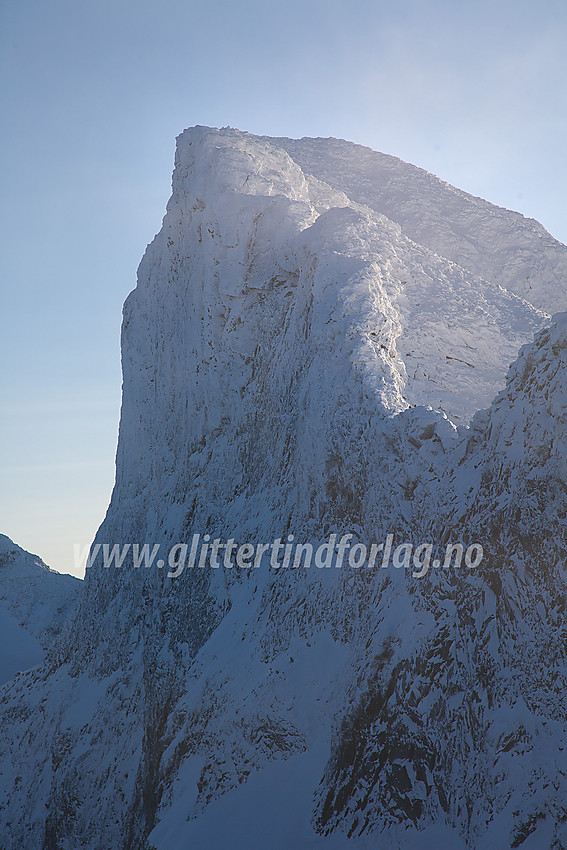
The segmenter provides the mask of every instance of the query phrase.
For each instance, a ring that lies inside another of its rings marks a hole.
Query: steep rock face
[[[428,822],[450,826],[472,847],[558,847],[566,845],[565,690],[567,686],[565,628],[567,479],[565,461],[567,454],[567,313],[523,349],[509,373],[506,387],[488,410],[478,413],[440,471],[439,481],[419,482],[413,494],[420,526],[431,539],[479,540],[484,544],[484,564],[476,571],[435,572],[427,583],[417,582],[410,591],[414,606],[413,627],[406,621],[393,627],[380,652],[362,661],[355,704],[340,720],[320,797],[317,823],[325,833],[340,828],[354,836],[377,826],[413,823],[427,828]],[[417,627],[424,621],[431,625],[423,634]],[[425,440],[419,452],[430,451]],[[385,640],[381,628],[374,637]]]
[[[538,664],[563,666],[560,641],[547,639],[561,613],[562,573],[551,570],[543,583],[541,552],[558,560],[562,515],[551,508],[545,541],[528,481],[533,469],[561,504],[565,449],[559,409],[565,378],[559,324],[544,345],[547,372],[537,344],[520,355],[534,364],[524,383],[513,377],[490,411],[457,428],[499,391],[515,351],[546,323],[546,315],[497,283],[503,262],[484,271],[444,258],[452,252],[419,244],[347,175],[360,149],[347,143],[334,186],[305,159],[319,146],[324,160],[330,141],[264,140],[232,130],[192,129],[178,139],[172,196],[160,231],[141,260],[137,287],[125,303],[122,342],[124,383],[116,482],[109,510],[94,543],[162,545],[159,556],[194,533],[266,544],[277,538],[316,543],[347,531],[365,543],[385,540],[480,541],[486,549],[486,569],[433,570],[420,580],[404,569],[187,569],[175,579],[162,567],[104,566],[100,554],[88,572],[79,612],[50,662],[5,689],[2,709],[9,731],[2,740],[3,838],[7,847],[153,847],[223,846],[242,829],[241,847],[344,846],[346,835],[361,848],[374,832],[388,830],[389,847],[448,835],[453,846],[510,846],[533,827],[560,830],[560,784],[533,808],[522,798],[534,788],[543,796],[553,761],[547,750],[529,767],[538,740],[555,747],[564,728],[556,693],[546,672],[536,705]],[[496,725],[515,705],[519,722],[502,720],[504,754],[513,752],[520,767],[507,778]],[[404,210],[418,196],[423,174],[406,165]],[[485,208],[458,192],[461,213],[456,230]],[[532,241],[521,274],[542,264],[540,245]],[[428,207],[443,233],[451,214],[437,200]],[[501,212],[509,252],[513,249],[515,214]],[[536,455],[521,452],[520,433],[538,433]],[[532,521],[527,541],[516,533],[514,509]],[[536,598],[553,617],[540,628],[533,620]],[[536,389],[557,366],[551,399]],[[532,641],[531,667],[513,655]],[[532,695],[518,707],[515,692]],[[498,510],[490,511],[499,485]],[[545,718],[545,736],[535,728]]]
[[[26,552],[4,535],[0,535],[0,617],[3,647],[0,674],[0,683],[8,681],[15,673],[40,664],[47,650],[60,633],[73,606],[77,602],[81,581],[69,575],[63,575],[49,569],[38,557]]]

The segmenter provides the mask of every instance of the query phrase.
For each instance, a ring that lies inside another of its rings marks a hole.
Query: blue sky
[[[457,2],[306,0],[275,4],[245,0],[239,3],[115,0],[108,2],[2,0],[0,11],[1,160],[2,410],[0,442],[0,530],[59,570],[74,572],[73,543],[89,543],[105,513],[113,482],[121,383],[119,341],[122,301],[135,285],[136,269],[145,247],[159,228],[169,194],[175,135],[191,125],[233,126],[260,134],[343,137],[404,158],[472,193],[540,220],[555,237],[567,243],[565,151],[567,147],[567,5],[563,2]]]

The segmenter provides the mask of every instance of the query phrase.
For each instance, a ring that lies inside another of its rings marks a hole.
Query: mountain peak
[[[268,139],[234,130],[194,127],[178,136],[172,191],[163,224],[140,263],[137,286],[125,302],[122,334],[123,392],[115,487],[105,520],[97,534],[79,605],[49,664],[15,679],[4,691],[0,761],[4,775],[0,814],[9,850],[22,846],[227,847],[238,834],[247,848],[308,846],[369,848],[380,834],[388,846],[517,847],[532,832],[540,847],[564,846],[565,779],[556,755],[565,746],[564,537],[565,505],[565,313],[546,331],[550,313],[564,306],[567,250],[535,223],[465,194],[407,163],[338,139]],[[265,547],[257,563],[204,563],[173,571],[171,556],[197,539],[209,545]],[[306,559],[333,540],[344,541],[343,567],[261,560],[267,548],[300,544]],[[453,545],[482,555],[459,564],[438,560]],[[374,547],[383,559],[361,567],[351,555]],[[433,561],[415,562],[416,549]]]

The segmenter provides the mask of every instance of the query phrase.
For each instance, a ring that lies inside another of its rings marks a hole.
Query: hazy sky
[[[2,399],[0,530],[60,571],[73,571],[73,543],[89,543],[105,513],[113,482],[121,381],[119,341],[122,302],[135,283],[137,265],[146,246],[160,226],[169,194],[175,135],[191,125],[232,126],[259,134],[343,137],[401,157],[470,192],[540,220],[557,239],[567,242],[565,152],[567,148],[567,4],[562,0],[501,2],[344,0],[205,2],[160,1],[0,0],[1,169]]]

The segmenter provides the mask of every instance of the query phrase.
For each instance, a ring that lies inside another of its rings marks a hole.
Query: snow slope
[[[0,684],[9,680],[15,673],[40,664],[48,648],[60,633],[72,607],[77,601],[81,582],[74,577],[60,574],[50,569],[36,556],[24,551],[4,535],[0,535],[0,641],[2,645],[2,656],[0,664]]]
[[[442,181],[434,175],[391,156],[339,139],[308,139],[295,140],[282,138],[270,140],[287,150],[303,170],[347,193],[350,199],[367,205],[399,224],[408,237],[475,274],[502,286],[548,313],[554,312],[564,304],[567,263],[564,246],[552,237],[538,222],[470,195]],[[538,262],[534,265],[533,256],[538,255]]]
[[[197,533],[266,543],[289,534],[313,544],[348,531],[365,543],[382,540],[482,543],[487,557],[478,570],[434,570],[418,580],[406,569],[193,569],[171,579],[164,568],[104,567],[99,556],[88,572],[77,613],[48,662],[5,688],[2,705],[0,832],[5,846],[74,848],[275,847],[396,847],[542,848],[565,845],[564,692],[566,317],[546,315],[564,305],[564,277],[547,273],[553,255],[561,269],[567,250],[528,222],[526,242],[519,234],[517,214],[498,211],[393,158],[380,158],[383,180],[368,150],[333,140],[268,140],[233,130],[196,127],[178,137],[171,199],[160,231],[141,260],[137,287],[125,302],[122,338],[123,394],[115,490],[95,542],[173,545]],[[436,245],[410,227],[412,216],[427,223]],[[527,342],[507,379],[508,365]]]

